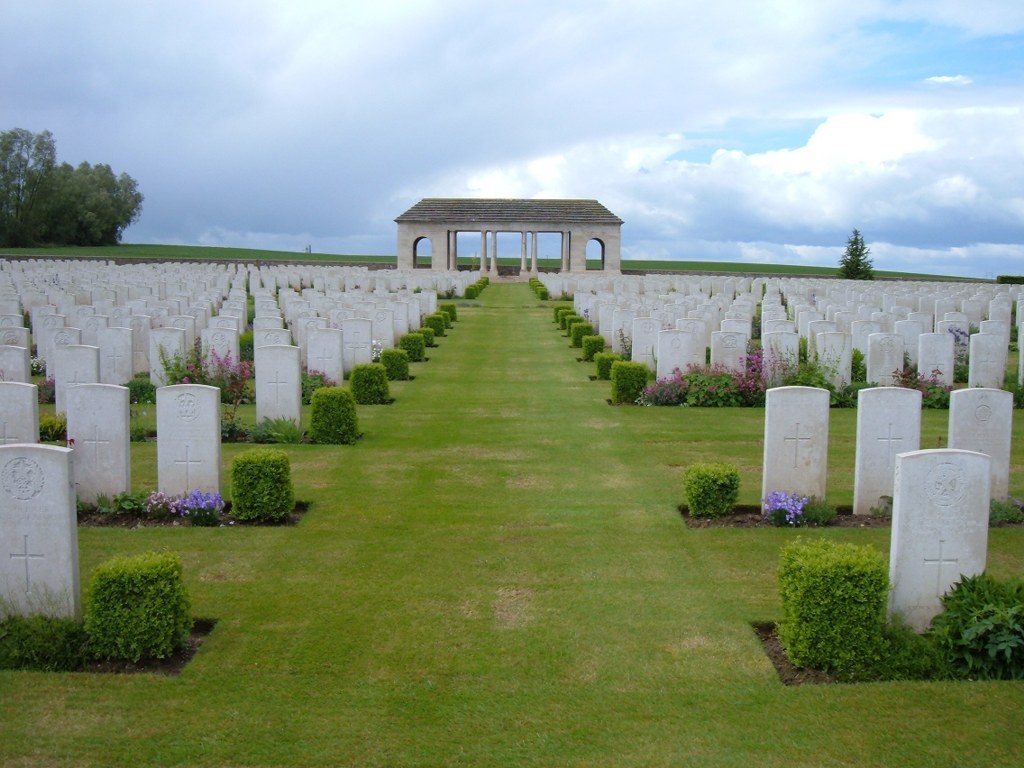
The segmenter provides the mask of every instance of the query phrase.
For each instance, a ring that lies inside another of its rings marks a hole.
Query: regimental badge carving
[[[0,474],[0,482],[7,493],[14,498],[21,500],[28,500],[36,497],[42,490],[44,483],[44,472],[38,463],[28,457],[19,457],[8,461]]]
[[[991,420],[992,412],[991,407],[985,404],[980,404],[975,411],[975,418],[980,423],[986,423]]]
[[[948,507],[960,502],[965,495],[966,487],[963,470],[950,463],[941,463],[936,466],[928,473],[925,483],[925,491],[932,502],[939,506]]]
[[[0,337],[0,341],[5,345],[12,346],[17,344],[18,338],[16,333],[11,331],[7,331]]]
[[[727,349],[735,349],[737,346],[737,340],[736,336],[732,335],[727,335],[722,338],[723,347]]]
[[[886,353],[892,353],[895,349],[895,340],[891,337],[887,337],[882,339],[879,345],[881,350]]]
[[[190,393],[185,393],[177,396],[176,401],[178,415],[181,420],[190,422],[195,420],[198,415],[198,402],[196,396]]]

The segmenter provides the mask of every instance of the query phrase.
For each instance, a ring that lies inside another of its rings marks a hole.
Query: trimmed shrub
[[[357,412],[355,399],[349,390],[341,387],[327,387],[317,390],[313,395],[311,407],[311,438],[314,443],[325,444],[354,444],[359,437]]]
[[[874,547],[822,540],[810,541],[798,540],[782,549],[780,557],[779,578],[783,617],[778,626],[778,635],[789,659],[794,665],[830,671],[844,678],[851,679],[876,669],[882,664],[888,645],[884,635],[886,602],[889,587],[886,561]]]
[[[956,676],[966,678],[1024,680],[1024,580],[1018,579],[1001,582],[986,574],[963,578],[942,599],[944,611],[933,620],[933,628],[939,647],[945,654]]]
[[[651,373],[646,364],[621,360],[617,360],[612,363],[610,372],[611,388],[611,399],[613,403],[635,403],[643,392]]]
[[[422,333],[416,332],[402,335],[399,339],[398,348],[403,350],[407,353],[409,362],[419,362],[423,360],[425,356],[426,341]]]
[[[151,383],[148,372],[142,374],[138,374],[128,381],[126,385],[129,390],[129,401],[133,404],[155,404],[156,400],[156,389],[155,385]]]
[[[428,348],[437,346],[434,339],[435,335],[433,328],[423,325],[416,332],[424,337],[424,345]]]
[[[573,323],[570,330],[571,346],[575,348],[582,348],[582,339],[587,336],[593,335],[594,331],[593,324],[586,321]]]
[[[364,405],[385,404],[390,403],[390,395],[386,368],[380,363],[365,363],[354,366],[349,378],[350,386],[356,403]]]
[[[409,356],[406,350],[395,348],[381,350],[380,362],[385,368],[388,381],[405,380],[409,380]]]
[[[725,516],[731,513],[737,501],[740,487],[740,474],[735,466],[723,463],[697,463],[689,467],[684,474],[684,492],[691,516],[712,518]]]
[[[583,321],[583,318],[574,311],[570,310],[569,312],[562,315],[560,321],[560,328],[568,334],[571,323]]]
[[[565,315],[575,313],[574,309],[571,305],[559,304],[553,307],[554,322],[560,326],[558,327],[564,327],[562,320]]]
[[[473,300],[478,297],[479,291],[478,287],[474,284],[469,284],[471,285],[467,285],[464,291],[464,298],[467,300]]]
[[[443,302],[438,305],[439,312],[445,313],[452,323],[457,322],[457,305],[453,302]]]
[[[190,602],[184,583],[182,564],[177,554],[148,552],[134,557],[117,557],[99,565],[92,574],[85,624],[91,654],[98,659],[120,659],[136,662],[141,659],[164,658],[185,646],[191,629]]]
[[[610,380],[610,375],[612,364],[616,361],[623,360],[622,356],[614,352],[602,352],[595,353],[593,359],[596,364],[597,376],[598,380]]]
[[[537,296],[540,300],[545,301],[549,299],[550,295],[548,290],[545,286],[541,285],[535,291]]]
[[[450,324],[447,320],[447,316],[440,312],[424,316],[422,323],[424,327],[428,327],[433,330],[435,337],[443,337],[445,334],[445,330]]]
[[[581,338],[582,358],[586,361],[593,361],[596,354],[603,351],[605,347],[605,341],[603,336],[599,335],[585,335]]]
[[[288,456],[283,450],[271,448],[256,448],[239,454],[233,459],[231,467],[232,489],[232,515],[238,519],[268,522],[278,522],[290,515],[294,508],[294,495]],[[324,390],[320,389],[314,397]]]
[[[80,669],[87,659],[87,637],[83,624],[77,620],[39,615],[27,616],[12,615],[0,618],[0,669],[19,669],[45,671],[74,671]]]

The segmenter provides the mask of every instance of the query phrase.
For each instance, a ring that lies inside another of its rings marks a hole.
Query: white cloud
[[[964,86],[969,85],[973,82],[972,78],[965,75],[956,75],[954,76],[935,76],[926,78],[924,82],[939,85],[949,85]]]

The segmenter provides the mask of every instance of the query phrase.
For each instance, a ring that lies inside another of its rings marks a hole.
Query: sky
[[[397,217],[423,197],[594,198],[622,219],[622,257],[835,266],[854,227],[862,233],[876,269],[977,277],[1024,273],[1024,3],[1019,0],[641,0],[284,0],[0,0],[0,130],[52,131],[60,163],[104,163],[135,178],[145,198],[140,219],[125,232],[123,242],[223,246],[345,254],[395,254]]]

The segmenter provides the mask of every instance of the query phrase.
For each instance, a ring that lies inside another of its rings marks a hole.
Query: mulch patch
[[[184,519],[175,517],[171,518],[155,519],[140,515],[128,513],[111,514],[98,512],[94,510],[79,510],[77,517],[79,527],[137,528],[160,527],[192,527]],[[220,515],[220,521],[217,527],[276,527],[297,525],[309,508],[311,502],[297,501],[292,513],[281,521],[275,522],[238,520],[230,515],[231,505],[228,501]]]
[[[792,664],[786,656],[784,649],[778,638],[775,623],[769,622],[756,622],[751,625],[761,641],[766,654],[773,664],[781,681],[784,685],[829,684],[840,682],[836,677],[824,671],[797,667]]]
[[[190,636],[184,648],[163,659],[152,659],[135,662],[122,660],[114,661],[97,661],[89,662],[79,671],[90,673],[124,674],[148,673],[169,676],[177,676],[194,656],[206,638],[212,631],[216,623],[215,619],[198,618],[194,620]]]
[[[686,525],[691,528],[770,528],[772,524],[764,520],[760,505],[737,505],[732,514],[717,518],[697,518],[690,516],[687,505],[680,505],[678,509]],[[869,515],[853,515],[851,506],[837,506],[837,515],[828,527],[863,528],[890,528],[891,519]]]

